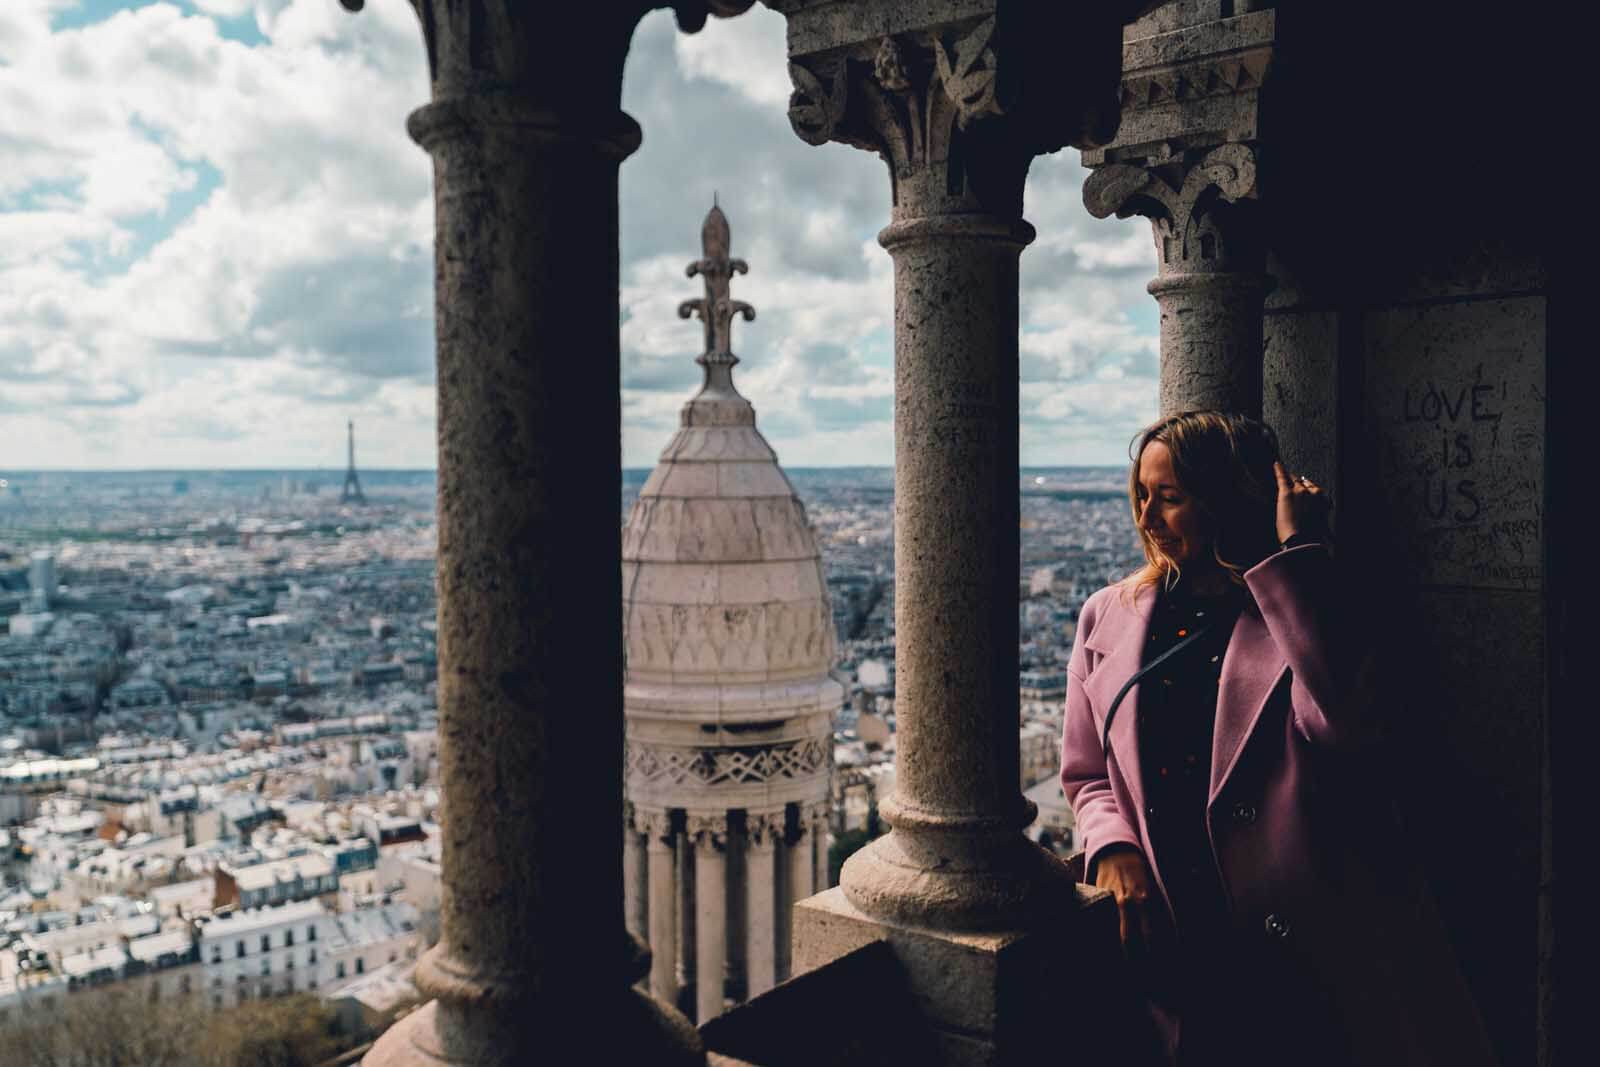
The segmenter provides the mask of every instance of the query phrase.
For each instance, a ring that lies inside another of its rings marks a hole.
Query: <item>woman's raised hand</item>
[[[1278,489],[1276,509],[1276,527],[1278,540],[1282,542],[1299,533],[1315,536],[1325,536],[1329,531],[1329,517],[1331,509],[1331,496],[1304,475],[1291,477],[1281,462],[1275,460],[1274,467]]]
[[[1131,961],[1142,962],[1156,945],[1157,911],[1160,907],[1151,888],[1151,875],[1142,853],[1131,847],[1116,847],[1101,854],[1096,863],[1095,880],[1096,887],[1112,891],[1120,916],[1120,936],[1125,953]]]

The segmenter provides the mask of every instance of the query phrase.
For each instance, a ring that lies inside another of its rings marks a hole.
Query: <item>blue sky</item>
[[[433,465],[431,167],[404,132],[404,116],[429,95],[420,35],[405,0],[372,0],[358,17],[329,0],[0,0],[0,143],[9,164],[0,177],[0,468],[314,467],[340,461],[345,418],[356,419],[364,463],[414,468]],[[736,326],[737,379],[783,461],[797,465],[892,463],[892,265],[874,237],[888,217],[888,186],[878,159],[842,145],[806,146],[788,130],[782,18],[761,6],[690,37],[677,32],[669,12],[651,14],[636,31],[624,82],[624,106],[644,127],[644,147],[623,166],[621,185],[624,456],[630,467],[652,464],[698,378],[699,325],[678,320],[675,305],[699,290],[684,274],[714,190],[732,221],[735,253],[751,262],[734,295],[757,305],[757,321]],[[1144,285],[1156,268],[1145,222],[1091,220],[1081,206],[1078,153],[1069,150],[1034,163],[1025,212],[1041,236],[1022,258],[1022,453],[1025,464],[1124,462],[1130,435],[1156,412],[1156,313]]]

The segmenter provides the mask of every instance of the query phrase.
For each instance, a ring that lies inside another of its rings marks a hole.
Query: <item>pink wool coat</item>
[[[1233,935],[1268,945],[1263,958],[1289,952],[1325,993],[1360,1064],[1476,1066],[1496,1062],[1439,919],[1401,836],[1373,756],[1381,716],[1399,711],[1383,707],[1372,683],[1372,656],[1360,640],[1361,607],[1341,606],[1334,560],[1323,545],[1306,545],[1270,556],[1244,575],[1250,593],[1223,657],[1213,742],[1207,828],[1231,912]],[[1131,603],[1116,586],[1093,594],[1082,608],[1068,670],[1061,778],[1090,867],[1110,844],[1133,844],[1148,860],[1169,922],[1160,856],[1151,854],[1138,750],[1139,685],[1128,691],[1111,724],[1109,756],[1101,750],[1106,710],[1125,681],[1138,670],[1157,594],[1146,586]],[[1182,1021],[1151,1007],[1169,1047],[1181,1040]],[[1240,999],[1236,1026],[1252,1026],[1250,1002]],[[1282,1064],[1299,1062],[1294,1049],[1283,1049]]]

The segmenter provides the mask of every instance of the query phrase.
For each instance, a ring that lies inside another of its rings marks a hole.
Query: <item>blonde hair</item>
[[[1136,435],[1130,446],[1129,501],[1146,563],[1117,583],[1124,598],[1132,599],[1143,587],[1161,582],[1168,590],[1181,576],[1180,567],[1140,525],[1139,470],[1143,450],[1155,440],[1168,447],[1180,488],[1194,500],[1208,524],[1213,558],[1236,585],[1244,586],[1243,573],[1277,549],[1276,530],[1277,481],[1273,466],[1280,456],[1276,435],[1264,422],[1248,416],[1209,410],[1177,412],[1157,420]]]

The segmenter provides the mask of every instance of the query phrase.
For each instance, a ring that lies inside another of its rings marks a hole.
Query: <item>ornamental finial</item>
[[[731,276],[749,271],[744,260],[730,257],[731,234],[727,218],[718,205],[714,195],[714,203],[702,226],[702,258],[687,265],[686,273],[690,278],[699,275],[704,279],[705,294],[703,298],[683,301],[678,308],[679,318],[698,317],[704,325],[706,351],[696,359],[706,370],[706,390],[732,391],[731,367],[739,361],[731,350],[731,323],[736,316],[742,316],[746,322],[755,319],[755,309],[746,302],[731,299],[729,293]]]

